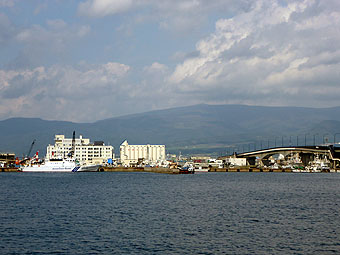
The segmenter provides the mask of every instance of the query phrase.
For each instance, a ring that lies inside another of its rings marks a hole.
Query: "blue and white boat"
[[[95,172],[99,171],[101,165],[92,165],[80,166],[78,162],[75,160],[71,158],[68,158],[64,159],[53,159],[47,160],[41,163],[30,162],[30,164],[20,169],[23,172]]]
[[[53,159],[47,160],[41,163],[37,163],[33,161],[31,161],[28,165],[23,167],[21,170],[23,172],[75,172],[79,170],[80,168],[79,164],[73,159],[68,158],[66,159]]]

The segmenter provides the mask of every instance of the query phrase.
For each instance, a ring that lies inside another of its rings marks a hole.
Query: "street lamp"
[[[314,134],[313,137],[313,145],[315,146],[316,145],[315,138],[318,134],[319,136],[318,132],[317,134]]]
[[[284,134],[282,137],[282,141],[281,146],[284,147],[284,137],[286,137]]]
[[[336,135],[340,134],[340,133],[335,133],[334,136],[334,145],[336,142]]]
[[[305,148],[306,146],[307,140],[306,142],[307,138],[308,137],[306,136],[310,134],[309,133],[305,134]]]
[[[327,142],[328,140],[327,135],[328,137],[329,133],[327,133],[323,135],[323,144],[325,144],[325,136],[327,138]]]

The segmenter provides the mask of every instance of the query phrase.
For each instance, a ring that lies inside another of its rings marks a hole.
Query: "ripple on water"
[[[340,254],[339,236],[340,224],[340,199],[338,195],[340,191],[340,175],[332,174],[303,174],[299,175],[280,173],[215,173],[188,176],[135,173],[30,174],[16,173],[1,173],[0,178],[3,194],[0,198],[0,248],[4,254],[151,254]]]

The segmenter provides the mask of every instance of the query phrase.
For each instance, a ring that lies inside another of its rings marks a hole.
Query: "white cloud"
[[[198,42],[195,49],[199,52],[198,56],[189,58],[177,66],[168,80],[180,93],[193,93],[206,102],[265,104],[282,105],[307,105],[311,106],[322,105],[333,106],[339,104],[338,100],[323,100],[315,101],[319,92],[317,88],[324,87],[323,93],[331,95],[339,92],[340,83],[339,78],[340,63],[339,52],[340,39],[339,32],[340,22],[339,1],[320,7],[319,1],[291,1],[285,6],[280,5],[280,1],[274,0],[254,1],[252,8],[228,19],[221,19],[216,24],[216,30],[208,37]],[[208,90],[210,96],[205,96]]]
[[[80,3],[78,8],[79,14],[84,15],[96,17],[101,17],[109,15],[111,15],[119,13],[124,12],[130,9],[132,6],[133,1],[131,0],[88,0],[88,1]]]
[[[129,71],[130,67],[126,65],[118,63],[108,62],[110,63],[105,64],[102,66],[105,71],[110,75],[114,75],[118,77],[122,77],[123,76]]]
[[[150,74],[161,73],[163,74],[167,72],[168,71],[168,67],[166,65],[158,63],[159,62],[155,62],[150,66],[148,66],[144,68],[144,71]]]

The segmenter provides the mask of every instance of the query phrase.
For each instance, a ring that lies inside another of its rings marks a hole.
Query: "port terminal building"
[[[14,165],[16,163],[15,154],[13,153],[0,153],[0,167],[9,167],[10,165]]]
[[[144,163],[145,164],[154,164],[158,162],[165,161],[165,145],[149,145],[151,144],[143,145],[130,145],[126,139],[121,145],[120,148],[120,160],[122,164],[127,166],[140,164]]]
[[[83,138],[81,134],[78,139],[77,137],[75,140],[74,156],[76,160],[78,160],[81,165],[98,164],[102,164],[107,163],[109,159],[113,159],[115,155],[113,146],[109,145],[105,145],[103,141],[96,141],[93,143],[91,143],[89,138]],[[55,158],[65,158],[70,152],[72,148],[72,138],[67,138],[63,135],[55,135],[55,145],[48,145],[47,148],[46,159],[49,160]]]

